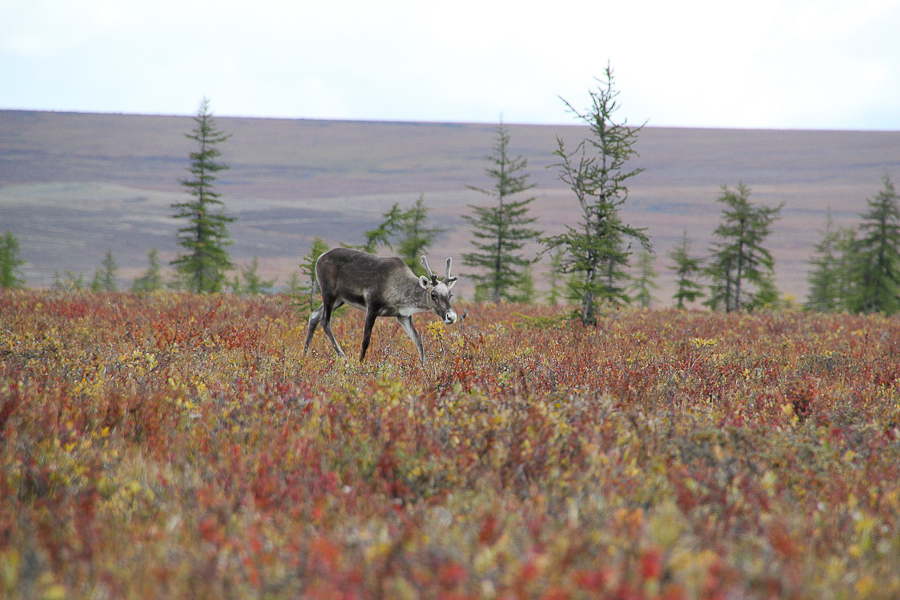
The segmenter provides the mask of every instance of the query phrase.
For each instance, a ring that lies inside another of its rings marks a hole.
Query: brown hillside
[[[263,275],[285,282],[317,234],[332,243],[357,243],[394,201],[409,204],[423,192],[436,223],[450,230],[434,243],[433,255],[459,257],[469,249],[469,232],[460,215],[484,198],[464,186],[491,186],[483,172],[494,138],[494,124],[395,123],[223,118],[218,119],[221,129],[234,135],[221,149],[231,169],[221,174],[219,186],[229,214],[239,219],[229,227],[234,243],[230,250],[236,263],[245,264],[257,255]],[[175,224],[169,205],[179,197],[191,144],[184,136],[194,125],[189,117],[109,115],[0,111],[0,231],[12,230],[20,240],[28,285],[49,286],[55,273],[76,272],[89,279],[108,249],[112,249],[124,285],[147,267],[146,251],[155,246],[165,261],[175,256]],[[660,304],[667,304],[673,288],[666,253],[686,229],[698,254],[704,254],[721,212],[716,200],[721,185],[743,182],[751,187],[753,200],[768,204],[786,203],[769,243],[775,257],[779,288],[801,298],[805,295],[807,262],[829,206],[838,224],[853,224],[869,199],[879,191],[884,173],[900,178],[900,132],[709,130],[646,127],[637,144],[644,173],[633,180],[624,216],[631,225],[647,228],[656,249]],[[541,227],[550,234],[578,220],[578,206],[550,168],[557,135],[573,145],[584,137],[586,129],[575,126],[510,125],[513,152],[528,157],[537,200],[532,207]],[[459,290],[466,296],[472,292],[463,279]]]

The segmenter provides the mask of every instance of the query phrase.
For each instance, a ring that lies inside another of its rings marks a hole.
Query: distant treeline
[[[652,242],[644,229],[622,221],[620,209],[628,200],[628,184],[644,170],[629,166],[641,128],[613,119],[619,107],[612,69],[608,67],[596,90],[589,91],[590,104],[583,112],[566,102],[568,109],[589,127],[590,135],[573,146],[558,138],[554,167],[581,209],[580,219],[559,235],[545,236],[528,210],[535,198],[525,194],[536,186],[529,182],[527,158],[510,154],[510,130],[501,122],[484,172],[493,184],[486,189],[467,186],[485,196],[485,204],[469,205],[470,213],[462,216],[471,229],[471,251],[463,254],[462,262],[473,271],[463,274],[474,283],[474,301],[570,303],[583,323],[595,322],[599,310],[625,304],[652,307],[657,286]],[[188,177],[181,181],[191,199],[172,205],[179,253],[167,266],[160,262],[156,248],[148,250],[148,269],[132,281],[131,289],[142,294],[169,288],[198,293],[262,294],[275,292],[277,280],[262,279],[256,256],[247,266],[235,267],[228,252],[230,218],[215,186],[218,173],[229,168],[221,159],[220,145],[231,137],[219,130],[205,98],[193,120],[196,128],[184,135],[196,143],[189,157]],[[799,307],[793,298],[780,294],[775,285],[775,260],[765,244],[784,204],[772,207],[751,203],[751,188],[739,181],[733,190],[724,184],[717,200],[723,208],[708,251],[695,254],[688,231],[666,257],[677,281],[671,304],[679,308],[703,305],[713,310],[733,311]],[[891,179],[885,173],[882,190],[871,200],[856,227],[836,228],[829,213],[820,241],[811,251],[808,298],[804,306],[810,310],[892,314],[900,310],[900,204]],[[372,252],[385,248],[401,256],[414,271],[442,229],[431,224],[424,193],[408,208],[395,203],[375,228],[366,232],[357,248]],[[295,297],[305,309],[311,309],[317,295],[315,261],[329,246],[319,236],[281,290]],[[78,272],[56,273],[53,287],[111,292],[119,288],[118,265],[109,249],[89,282]],[[17,288],[25,286],[18,238],[9,230],[0,240],[0,288]],[[549,290],[541,295],[535,290],[534,268],[543,261]],[[538,255],[526,255],[524,247],[540,246]]]

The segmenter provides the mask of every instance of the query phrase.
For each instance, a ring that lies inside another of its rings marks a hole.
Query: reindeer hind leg
[[[304,355],[308,354],[312,339],[317,326],[322,318],[324,308],[324,304],[310,314],[304,348]]]
[[[344,357],[346,356],[336,340],[331,330],[331,318],[333,311],[343,305],[342,301],[339,300],[330,307],[326,301],[322,306],[323,314],[321,319],[324,332],[332,344],[335,350],[340,357]]]

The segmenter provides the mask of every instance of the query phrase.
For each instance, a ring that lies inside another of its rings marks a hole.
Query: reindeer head
[[[458,318],[456,312],[450,304],[451,295],[450,291],[458,277],[450,277],[452,259],[448,258],[446,262],[446,273],[444,281],[439,281],[429,267],[426,257],[422,256],[421,261],[429,276],[419,276],[419,282],[421,287],[426,290],[431,308],[442,320],[446,324],[451,324],[456,322]]]

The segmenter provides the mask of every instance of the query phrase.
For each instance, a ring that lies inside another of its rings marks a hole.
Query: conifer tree
[[[110,248],[101,263],[101,267],[95,271],[95,274],[90,287],[91,291],[97,292],[102,291],[109,292],[116,291],[117,287],[116,274],[118,270],[118,266],[114,259],[113,254]]]
[[[706,273],[713,279],[707,304],[714,309],[723,308],[727,312],[756,307],[770,303],[777,298],[772,277],[774,270],[774,259],[763,244],[770,233],[771,225],[778,217],[783,204],[773,208],[753,205],[749,199],[751,190],[741,182],[734,191],[722,185],[722,194],[717,200],[725,205],[720,223],[714,232],[720,241],[714,244],[712,257]]]
[[[12,231],[7,231],[0,240],[0,288],[13,289],[19,289],[24,286],[25,280],[20,267],[26,262],[18,256],[20,248],[19,241]]]
[[[362,249],[368,252],[374,252],[380,244],[386,246],[393,250],[396,243],[396,252],[410,267],[414,271],[419,268],[421,255],[426,255],[435,237],[446,230],[440,227],[430,225],[427,206],[425,204],[424,194],[421,194],[411,209],[401,210],[397,202],[384,216],[384,220],[376,229],[365,232],[366,242]]]
[[[537,219],[528,216],[528,208],[534,198],[517,199],[513,197],[536,186],[527,182],[527,159],[509,154],[510,135],[508,130],[501,122],[497,129],[497,139],[493,154],[486,157],[490,164],[484,172],[495,181],[493,187],[487,190],[471,186],[466,187],[491,197],[493,204],[486,206],[469,205],[476,216],[462,215],[472,228],[472,244],[476,251],[463,254],[463,264],[481,269],[481,273],[470,275],[475,284],[475,298],[498,302],[502,299],[510,301],[526,301],[527,287],[532,284],[529,270],[532,260],[526,258],[519,252],[527,242],[537,239],[541,232],[529,226]]]
[[[514,299],[515,301],[527,304],[531,304],[535,302],[537,294],[534,283],[533,268],[531,264],[529,264],[522,273],[522,277],[519,288],[519,292]]]
[[[315,268],[318,257],[330,248],[322,238],[317,236],[312,241],[309,253],[305,255],[300,265],[300,278],[297,286],[290,292],[295,304],[302,312],[307,313],[312,311],[319,300],[319,290]]]
[[[673,297],[676,301],[676,308],[684,309],[686,303],[694,302],[703,296],[702,285],[695,279],[702,274],[702,258],[690,256],[690,241],[685,230],[681,241],[668,255],[675,264],[669,267],[677,275],[676,290]]]
[[[296,297],[297,295],[302,293],[303,286],[298,272],[295,271],[290,274],[285,287],[285,293],[292,297]]]
[[[634,293],[633,299],[641,308],[649,308],[654,301],[653,290],[659,289],[656,279],[658,275],[653,265],[653,253],[646,249],[642,248],[638,253],[638,260],[636,265],[637,275],[633,280],[631,288]]]
[[[581,222],[578,227],[566,226],[566,232],[543,240],[549,248],[563,247],[566,252],[562,262],[562,272],[577,274],[578,279],[570,281],[570,298],[580,303],[580,318],[583,324],[595,323],[597,305],[604,302],[616,304],[629,301],[625,288],[628,275],[626,269],[631,251],[631,239],[650,249],[650,242],[644,231],[623,223],[617,211],[628,199],[627,180],[643,172],[641,168],[627,169],[628,161],[638,155],[634,147],[640,127],[628,126],[625,120],[620,123],[613,122],[613,113],[619,108],[616,98],[619,92],[613,89],[613,70],[607,65],[605,80],[598,79],[599,90],[590,92],[591,106],[583,114],[566,102],[568,109],[590,127],[592,137],[582,141],[570,152],[558,137],[558,147],[554,154],[562,161],[556,165],[560,170],[559,178],[573,191],[582,210]]]
[[[57,270],[54,274],[52,288],[54,289],[66,291],[81,290],[85,288],[83,274],[67,271],[62,277]]]
[[[391,209],[382,215],[383,220],[375,229],[364,232],[364,236],[366,240],[362,248],[366,252],[375,253],[380,246],[386,246],[393,251],[392,240],[403,230],[406,217],[406,213],[400,207],[399,202],[395,202],[392,206]]]
[[[862,215],[856,247],[855,293],[851,297],[850,310],[854,312],[894,314],[900,309],[900,232],[900,200],[890,179],[886,174],[883,179],[884,187],[875,198],[867,201],[869,209]]]
[[[857,234],[856,228],[851,226],[839,230],[836,244],[837,252],[837,294],[838,298],[837,309],[850,311],[853,304],[854,298],[858,291],[856,283],[858,279],[859,264]]]
[[[187,224],[178,230],[177,241],[182,251],[171,263],[177,270],[188,290],[197,293],[221,292],[227,280],[226,273],[234,267],[225,248],[231,243],[226,225],[235,219],[224,214],[224,205],[214,187],[217,173],[230,168],[218,160],[221,155],[218,145],[232,137],[218,129],[209,107],[209,101],[204,98],[194,119],[195,129],[185,136],[196,143],[196,149],[190,153],[190,177],[181,182],[194,199],[172,205],[176,212],[174,218],[187,220]]]
[[[420,265],[420,256],[426,255],[435,237],[446,230],[430,226],[424,199],[424,194],[421,194],[412,208],[407,213],[402,234],[397,250],[401,258],[414,270]]]
[[[149,267],[144,273],[135,279],[132,285],[132,291],[147,293],[159,290],[164,287],[164,283],[161,271],[161,265],[158,259],[158,253],[156,248],[151,248],[148,253]]]
[[[761,274],[757,283],[757,291],[751,302],[744,307],[750,310],[764,308],[780,308],[790,304],[790,301],[786,301],[779,292],[776,285],[774,275],[774,271],[768,271]]]
[[[258,274],[259,264],[258,257],[254,257],[250,264],[241,268],[240,278],[236,275],[231,286],[233,293],[240,294],[271,294],[278,278],[269,280],[265,280]]]
[[[810,263],[813,268],[808,275],[807,280],[809,285],[806,304],[807,309],[822,312],[833,312],[839,309],[843,302],[841,291],[842,283],[842,257],[839,249],[842,231],[835,227],[830,208],[826,212],[825,230],[821,231],[822,240],[814,246],[815,254],[810,258]]]
[[[563,254],[565,252],[563,248],[558,247],[550,252],[550,269],[548,275],[549,290],[547,294],[547,302],[552,306],[556,306],[559,302],[563,287],[560,283],[563,274],[562,265]]]

